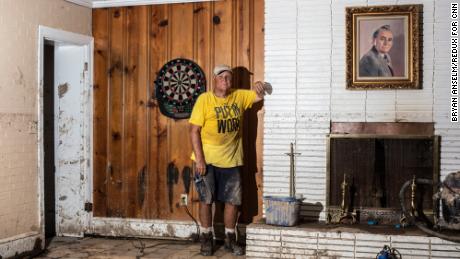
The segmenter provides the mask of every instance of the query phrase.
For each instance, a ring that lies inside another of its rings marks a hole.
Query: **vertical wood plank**
[[[123,59],[124,25],[123,21],[125,16],[125,10],[122,8],[113,8],[110,13],[110,47],[111,51],[110,58],[109,81],[110,86],[109,101],[110,112],[109,127],[110,131],[108,137],[109,141],[108,190],[108,216],[115,217],[124,217],[125,213],[122,191],[123,182],[122,176],[123,154],[122,155],[123,117],[123,72],[124,68]]]
[[[138,165],[140,165],[137,177],[138,190],[137,195],[138,203],[136,217],[146,217],[147,213],[147,203],[146,203],[149,190],[148,187],[148,183],[149,175],[147,170],[148,156],[148,144],[147,137],[148,133],[147,118],[147,105],[149,98],[149,81],[150,77],[149,64],[149,27],[150,7],[146,6],[141,8],[141,13],[139,17],[140,21],[139,22],[140,39],[139,44],[139,68],[138,73],[140,91],[138,97],[138,115],[141,111],[143,115],[139,115],[142,120],[142,122],[138,128],[136,134],[141,136],[138,140],[139,145],[137,149],[138,159]]]
[[[134,149],[136,145],[134,134],[135,128],[136,126],[134,120],[134,104],[138,89],[133,88],[137,80],[137,79],[132,73],[130,64],[133,60],[132,56],[136,55],[138,49],[133,49],[132,46],[137,47],[138,39],[136,28],[136,18],[132,18],[133,12],[133,7],[124,7],[125,15],[123,22],[123,28],[125,32],[123,35],[123,86],[122,125],[122,168],[121,172],[122,184],[122,202],[125,213],[125,217],[132,218],[134,215],[136,207],[135,194],[136,190],[134,181],[136,178]]]
[[[254,81],[264,81],[264,53],[265,21],[264,13],[265,7],[264,0],[253,0],[253,10],[251,16],[253,23],[253,35],[251,40],[252,50],[252,55],[251,59],[253,63]]]
[[[194,8],[194,22],[195,30],[194,42],[195,52],[194,59],[197,64],[201,67],[204,72],[206,76],[207,84],[207,89],[210,89],[209,83],[212,79],[212,70],[213,66],[211,58],[211,46],[212,20],[212,2],[201,2],[199,3],[195,3]]]
[[[251,43],[252,57],[251,57],[253,76],[253,82],[260,81],[264,81],[264,38],[265,40],[264,31],[265,22],[264,11],[265,9],[264,0],[252,0],[253,5],[251,17],[252,17],[252,34]],[[262,219],[263,215],[263,146],[264,124],[264,107],[263,107],[257,111],[257,120],[256,153],[257,164],[256,183],[258,202],[258,209],[257,216],[253,217],[252,223]]]
[[[211,88],[213,77],[213,71],[212,73],[213,65],[211,51],[212,42],[211,39],[213,25],[212,22],[212,2],[206,2],[202,3],[196,3],[194,7],[194,16],[195,34],[196,32],[194,43],[196,50],[194,59],[196,62],[202,69],[205,74],[206,78],[207,90],[209,91]],[[190,192],[192,204],[192,213],[194,217],[198,217],[199,213],[199,202],[192,202],[199,199],[194,184],[191,184],[191,188]]]
[[[257,172],[256,143],[258,121],[257,120],[257,109],[261,109],[259,105],[255,105],[252,109],[246,111],[244,120],[243,135],[243,139],[245,158],[245,163],[242,169],[243,195],[243,202],[241,208],[240,222],[247,223],[252,222],[252,217],[257,216],[258,204],[257,188],[255,176]],[[236,17],[236,60],[235,87],[246,89],[251,89],[253,82],[252,72],[253,68],[251,43],[253,20],[253,8],[252,1],[244,0],[236,0]]]
[[[140,6],[126,8],[127,14],[127,29],[126,36],[127,40],[126,65],[124,68],[125,80],[125,95],[126,102],[124,106],[124,131],[123,131],[125,163],[123,165],[123,190],[124,198],[127,202],[126,208],[127,212],[127,217],[138,217],[143,214],[144,203],[147,190],[147,143],[146,112],[147,90],[148,85],[147,78],[148,71],[147,46],[147,32],[148,6]]]
[[[214,48],[213,47],[213,52],[214,64],[227,64],[233,66],[232,62],[233,58],[232,56],[233,54],[232,48],[233,48],[233,20],[233,0],[226,0],[222,1],[213,2],[214,6],[213,23],[213,30],[214,34],[212,39]]]
[[[194,43],[193,4],[175,4],[171,6],[171,25],[170,29],[171,33],[171,59],[180,58],[194,59]],[[173,163],[177,168],[180,175],[184,168],[191,165],[190,156],[192,150],[188,127],[188,119],[178,120],[169,119],[169,141],[170,159],[167,164]],[[172,191],[172,200],[170,201],[168,195],[168,207],[171,214],[166,216],[169,218],[185,220],[190,218],[186,214],[184,209],[178,206],[181,193],[184,193],[184,184],[182,178],[179,174],[178,182],[168,186],[166,196]]]
[[[94,206],[93,215],[97,217],[107,216],[106,206],[107,198],[106,172],[107,160],[107,134],[108,112],[108,79],[107,74],[108,68],[109,42],[108,19],[109,11],[105,7],[104,9],[97,9],[93,10],[93,20],[94,50],[94,88],[93,92],[94,96],[93,105],[94,105],[93,120],[93,146],[93,155],[94,159],[93,168],[93,202]]]
[[[212,44],[212,61],[213,65],[226,64],[233,67],[236,61],[235,52],[236,33],[234,24],[235,20],[235,0],[225,0],[221,1],[213,2],[213,16],[211,21],[213,25],[211,38]],[[218,203],[215,210],[214,222],[223,222],[223,208],[222,204]],[[214,82],[212,82],[212,90],[213,88]]]
[[[252,55],[251,56],[252,50],[250,44],[253,23],[252,19],[252,15],[254,10],[250,9],[253,7],[252,0],[236,0],[236,10],[234,10],[236,14],[236,20],[234,25],[236,30],[236,38],[237,40],[235,57],[236,55],[236,62],[235,66],[240,66],[246,68],[252,72],[252,65],[251,61]],[[238,87],[247,88],[251,87],[246,85],[241,85]]]
[[[168,7],[165,5],[155,5],[151,7],[150,38],[150,55],[149,59],[150,67],[149,69],[150,73],[149,93],[151,106],[148,112],[148,130],[149,146],[148,173],[149,177],[148,182],[148,218],[159,218],[161,211],[168,209],[162,205],[161,200],[168,197],[162,196],[162,190],[166,189],[165,177],[160,176],[161,173],[165,174],[165,170],[169,154],[167,148],[167,119],[160,113],[155,97],[155,87],[154,82],[159,71],[168,58],[168,45]]]
[[[171,36],[171,59],[178,58],[184,58],[193,59],[193,4],[170,4],[171,10],[170,24]]]

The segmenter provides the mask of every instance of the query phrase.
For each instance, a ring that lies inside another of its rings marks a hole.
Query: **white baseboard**
[[[13,257],[22,253],[31,251],[39,245],[40,249],[44,249],[45,241],[44,236],[37,232],[30,232],[4,239],[0,239],[0,258],[8,258]]]
[[[190,221],[159,220],[128,219],[124,218],[93,218],[90,228],[85,233],[105,236],[124,237],[153,237],[174,238],[187,239],[194,233],[196,233],[196,226],[194,222]]]
[[[93,218],[89,230],[84,233],[88,234],[99,235],[103,236],[124,237],[159,238],[186,239],[191,238],[193,234],[197,234],[197,225],[192,221],[162,220],[129,219],[123,218]],[[214,229],[216,236],[223,235],[224,231],[223,223],[217,223]],[[245,234],[246,225],[242,224],[238,224],[238,230],[240,234]]]

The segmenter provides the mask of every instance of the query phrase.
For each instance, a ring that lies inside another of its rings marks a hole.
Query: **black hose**
[[[427,227],[423,224],[421,222],[417,221],[415,216],[410,213],[407,212],[404,201],[404,196],[406,189],[412,182],[412,180],[408,180],[408,181],[404,183],[400,191],[399,196],[401,208],[404,215],[408,218],[413,218],[413,222],[419,229],[428,234],[431,235],[450,241],[455,242],[460,242],[460,236],[457,237],[455,236],[446,235],[433,230]],[[415,179],[416,184],[422,184],[433,185],[433,181],[428,179]],[[433,206],[437,206],[436,204]]]
[[[196,232],[197,232],[195,236],[192,235],[191,239],[193,240],[191,241],[197,242],[199,238],[200,234],[200,229],[199,225],[197,221],[190,212],[187,205],[182,206],[184,207],[186,212],[191,219],[192,219],[196,226]]]
[[[452,236],[443,234],[428,228],[422,224],[416,221],[414,221],[414,224],[420,229],[426,233],[446,240],[458,243],[460,242],[460,237]]]
[[[403,185],[400,191],[399,196],[401,208],[403,212],[404,216],[406,216],[406,218],[410,218],[414,216],[410,214],[409,214],[405,206],[404,199],[404,195],[407,187],[411,185],[412,181],[413,180],[407,180]],[[418,178],[420,179],[415,179],[416,184],[422,184],[433,185],[433,181],[432,180],[424,179]]]

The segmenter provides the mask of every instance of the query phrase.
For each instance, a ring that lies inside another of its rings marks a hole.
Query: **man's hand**
[[[254,103],[257,102],[258,102],[264,99],[265,92],[264,85],[265,83],[260,81],[256,81],[258,82],[255,82],[253,90],[255,91],[257,96],[255,100],[254,99]]]
[[[201,175],[205,175],[206,173],[206,163],[202,147],[201,134],[201,127],[196,125],[190,124],[190,135],[192,143],[193,150],[195,155],[195,166],[196,172],[200,173]]]
[[[196,173],[199,173],[201,175],[205,175],[206,173],[206,165],[204,161],[202,160],[196,160],[195,163],[195,169]]]

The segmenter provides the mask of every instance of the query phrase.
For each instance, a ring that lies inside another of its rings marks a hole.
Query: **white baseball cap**
[[[215,66],[213,72],[216,77],[218,75],[225,71],[227,71],[231,73],[233,73],[232,70],[233,69],[229,66],[224,64],[220,64],[220,65]]]

